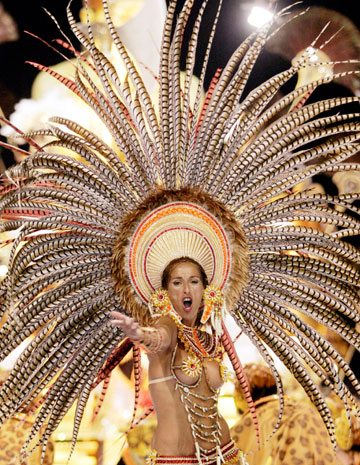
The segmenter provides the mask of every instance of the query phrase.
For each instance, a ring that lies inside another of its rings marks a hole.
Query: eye
[[[201,281],[198,279],[194,279],[193,281],[192,279],[192,284],[197,284]]]
[[[182,282],[178,280],[174,280],[176,281],[173,281],[173,285],[175,286],[179,286],[181,283]]]

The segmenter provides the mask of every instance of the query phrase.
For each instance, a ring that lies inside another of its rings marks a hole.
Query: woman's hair
[[[250,363],[244,366],[244,371],[248,381],[249,385],[250,391],[253,401],[255,401],[261,398],[277,393],[276,381],[269,367],[258,363]],[[235,396],[238,395],[243,396],[242,390],[238,382],[235,385]]]
[[[191,258],[189,257],[180,257],[178,258],[173,260],[167,265],[162,274],[161,284],[163,289],[167,289],[168,287],[169,282],[171,273],[173,269],[177,264],[182,263],[191,263],[197,266],[198,266],[200,273],[202,283],[205,289],[207,287],[208,283],[208,279],[204,270],[202,266],[197,262]]]

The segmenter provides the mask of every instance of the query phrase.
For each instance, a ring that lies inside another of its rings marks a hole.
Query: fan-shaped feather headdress
[[[87,103],[113,136],[113,147],[72,120],[53,116],[49,128],[25,135],[37,150],[8,173],[9,181],[1,190],[2,231],[16,231],[9,262],[9,272],[1,286],[1,310],[7,316],[0,330],[0,347],[2,359],[32,335],[0,391],[0,422],[15,414],[39,396],[45,386],[51,385],[42,402],[24,452],[33,436],[46,424],[40,443],[45,444],[73,402],[77,402],[74,429],[74,442],[91,389],[105,379],[131,346],[121,330],[111,324],[108,311],[116,309],[148,322],[146,302],[151,289],[157,286],[162,269],[173,256],[171,227],[182,231],[183,250],[179,245],[179,255],[193,255],[226,293],[229,311],[274,371],[281,395],[281,384],[270,353],[270,349],[284,362],[305,390],[322,417],[335,443],[333,419],[311,372],[342,399],[349,413],[356,405],[349,384],[360,394],[360,385],[348,364],[319,333],[302,319],[303,313],[326,325],[359,350],[359,251],[345,239],[359,234],[358,210],[352,203],[360,194],[333,196],[297,191],[295,186],[317,174],[359,169],[359,165],[345,161],[359,150],[359,114],[346,111],[347,105],[358,103],[359,97],[334,98],[304,105],[284,114],[298,96],[334,78],[328,76],[273,101],[274,94],[303,66],[310,65],[305,60],[271,78],[245,96],[243,91],[260,52],[276,27],[276,21],[253,34],[236,49],[223,70],[214,77],[203,101],[202,90],[220,6],[214,21],[203,60],[195,101],[190,104],[190,91],[200,25],[208,1],[202,1],[188,42],[184,83],[180,79],[180,61],[184,31],[194,0],[186,0],[175,22],[176,1],[170,2],[162,39],[157,113],[138,71],[117,34],[104,0],[104,11],[110,36],[129,73],[122,81],[111,62],[96,48],[90,26],[86,36],[77,26],[68,8],[68,18],[73,31],[87,52],[77,64],[74,81],[55,75]],[[52,140],[41,147],[32,140],[39,135],[49,136]],[[334,225],[333,233],[323,232],[322,225]],[[339,377],[339,368],[345,374],[346,383]],[[164,255],[164,243],[172,256]]]

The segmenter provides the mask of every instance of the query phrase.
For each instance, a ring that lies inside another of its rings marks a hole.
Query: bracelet
[[[163,344],[163,336],[161,332],[157,329],[153,328],[142,327],[141,329],[144,335],[138,342],[148,353],[154,353],[158,352],[161,348]]]

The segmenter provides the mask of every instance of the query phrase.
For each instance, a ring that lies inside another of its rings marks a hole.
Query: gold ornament
[[[215,330],[218,335],[222,334],[221,333],[221,322],[223,317],[224,309],[224,299],[223,292],[217,287],[213,285],[208,285],[204,291],[204,309],[201,320],[201,323],[204,324],[210,319],[211,323]]]
[[[170,316],[174,320],[176,324],[181,324],[181,318],[179,314],[174,309],[170,300],[167,290],[162,289],[158,289],[155,293],[153,293],[150,300],[149,307],[151,314],[153,318],[164,316]]]
[[[234,381],[234,379],[233,372],[228,369],[227,366],[222,363],[220,363],[220,374],[221,378],[224,383],[228,381]]]
[[[189,355],[182,363],[182,370],[187,376],[192,377],[199,377],[202,371],[202,365],[200,359],[194,355]]]

